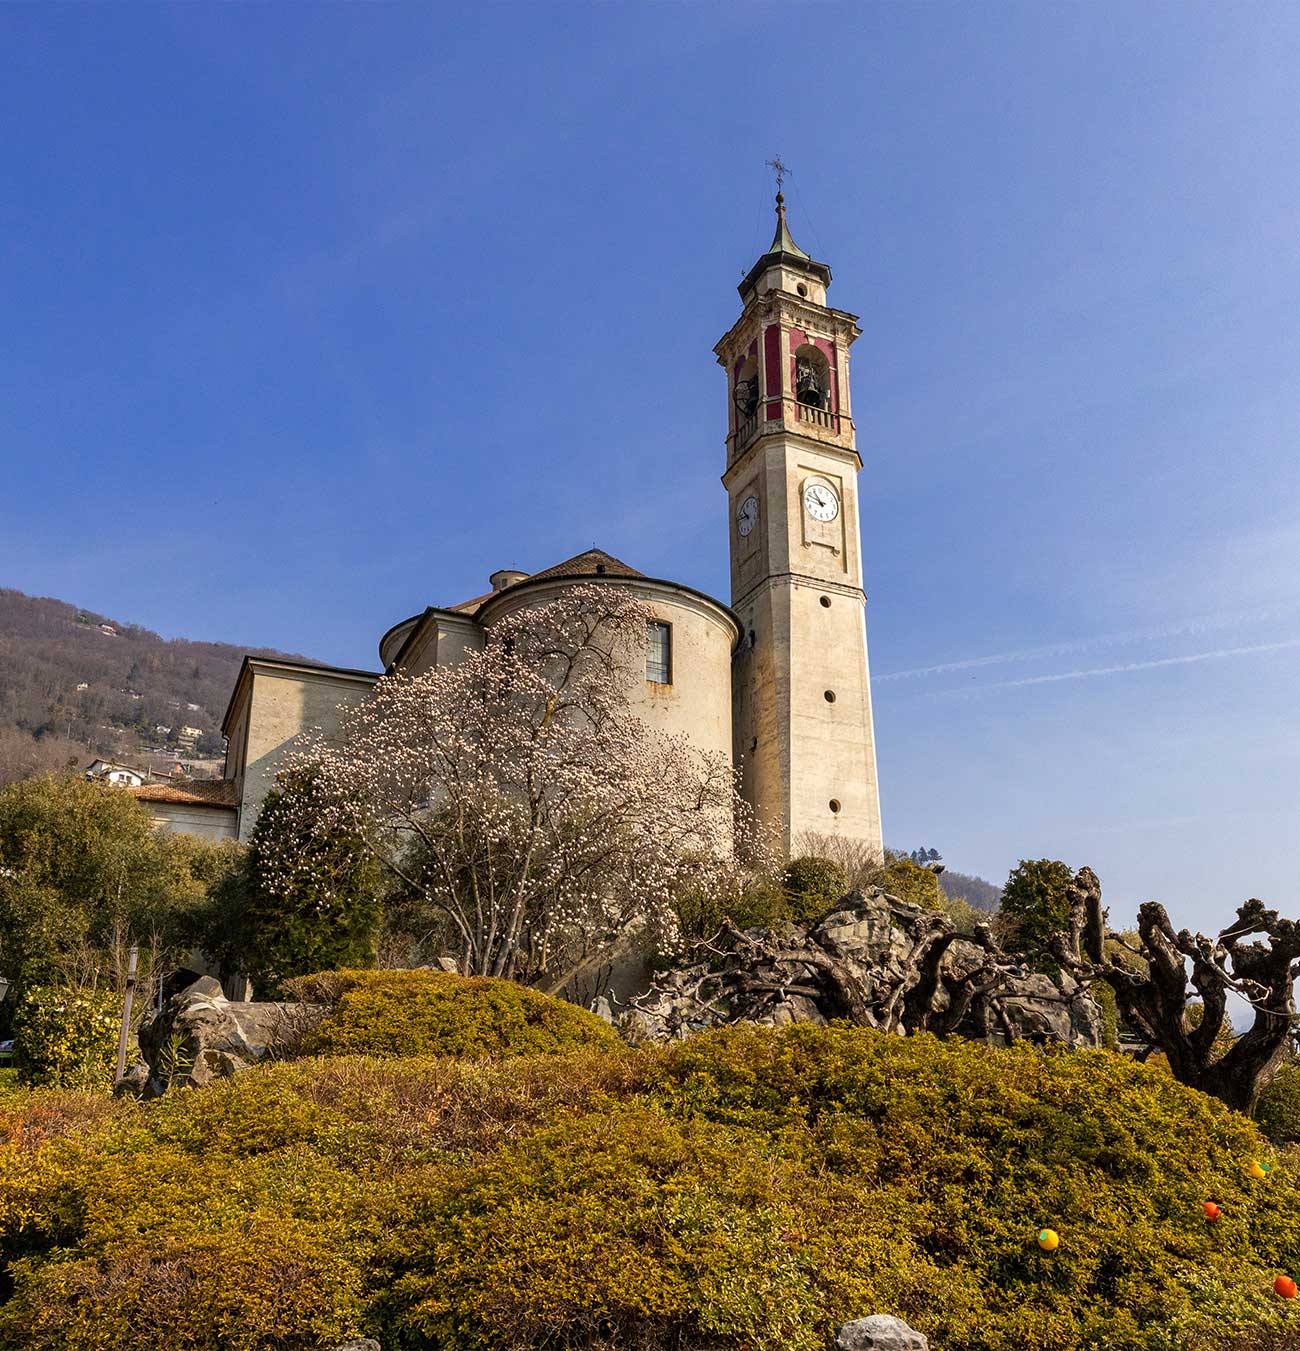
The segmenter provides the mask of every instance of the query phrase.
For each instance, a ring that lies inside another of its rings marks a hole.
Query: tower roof
[[[784,266],[806,272],[818,278],[825,285],[830,283],[831,272],[828,265],[814,260],[794,242],[787,224],[784,195],[778,190],[775,203],[777,222],[772,242],[767,252],[758,259],[738,288],[743,299],[763,272],[774,266]]]

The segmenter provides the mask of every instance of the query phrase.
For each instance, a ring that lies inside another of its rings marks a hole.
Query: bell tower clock
[[[743,313],[714,350],[729,379],[729,425],[724,485],[728,491],[732,605],[744,630],[733,668],[734,750],[745,798],[789,850],[800,851],[810,835],[831,835],[883,852],[866,642],[857,485],[861,462],[856,447],[849,388],[849,347],[860,334],[854,315],[826,306],[830,269],[796,246],[787,227],[783,195],[778,191],[776,236],[739,286]]]

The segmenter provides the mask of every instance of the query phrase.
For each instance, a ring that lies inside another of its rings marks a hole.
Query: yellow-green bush
[[[1261,1094],[1255,1114],[1260,1127],[1271,1140],[1278,1144],[1292,1144],[1300,1142],[1300,1062],[1293,1061],[1283,1065]]]
[[[1274,1275],[1300,1266],[1300,1178],[1247,1120],[1162,1074],[1107,1052],[1069,1053],[808,1026],[714,1031],[670,1048],[476,1060],[342,1058],[288,1061],[146,1105],[47,1092],[0,1104],[0,1348],[87,1351],[315,1351],[366,1332],[390,1351],[604,1350],[821,1351],[840,1322],[872,1312],[895,1312],[928,1334],[936,1351],[1227,1351],[1280,1351],[1297,1343],[1296,1311],[1270,1294]],[[1044,1255],[1033,1240],[1042,1225],[1061,1233],[1060,1250]],[[1271,1177],[1254,1183],[1245,1168],[1256,1157],[1273,1157]],[[1217,1226],[1205,1223],[1201,1202],[1214,1198],[1224,1211]]]
[[[110,1088],[113,1082],[122,1003],[112,992],[90,988],[34,985],[27,988],[14,1014],[15,1061],[21,1083],[74,1088]]]
[[[572,1004],[509,981],[463,977],[439,971],[356,971],[330,972],[289,982],[290,988],[304,1000],[329,1004],[327,1016],[302,1045],[304,1053],[332,1055],[451,1056],[472,1059],[494,1056],[545,1055],[595,1047],[616,1048],[622,1043],[604,1021]]]

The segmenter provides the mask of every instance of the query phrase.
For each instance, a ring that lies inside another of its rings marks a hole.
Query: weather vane
[[[776,178],[778,193],[782,190],[785,177],[791,172],[778,155],[766,161],[766,166],[773,170]]]

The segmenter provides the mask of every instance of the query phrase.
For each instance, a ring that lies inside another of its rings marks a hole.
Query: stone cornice
[[[726,367],[737,354],[740,343],[748,337],[756,319],[760,328],[764,321],[774,320],[784,327],[798,327],[817,336],[844,343],[847,348],[861,333],[855,314],[815,304],[785,291],[772,291],[751,301],[731,328],[718,342],[713,349],[719,363]]]
[[[842,415],[842,421],[848,424],[849,430],[846,436],[848,443],[798,433],[778,422],[771,423],[768,429],[760,428],[740,453],[732,459],[721,477],[721,482],[729,490],[742,468],[751,465],[757,453],[768,447],[773,437],[780,437],[783,444],[791,445],[796,449],[806,449],[842,463],[857,473],[862,469],[862,460],[853,442],[853,424],[850,418]]]
[[[790,571],[765,575],[732,602],[736,608],[765,587],[787,582],[794,586],[845,596],[865,604],[867,598],[864,589],[849,584]]]

